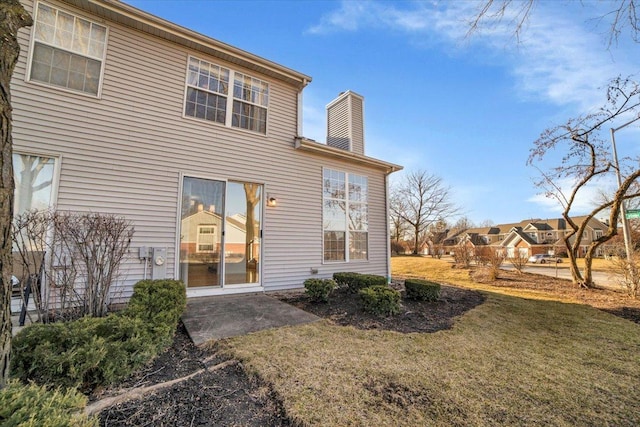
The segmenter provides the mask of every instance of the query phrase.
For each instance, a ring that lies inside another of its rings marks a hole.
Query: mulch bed
[[[115,405],[100,413],[100,426],[121,426],[241,426],[254,427],[291,425],[274,393],[257,379],[248,377],[237,362],[218,370],[206,372],[171,387],[137,400]],[[484,293],[451,286],[442,286],[441,298],[436,302],[403,301],[401,312],[396,316],[378,317],[362,312],[358,295],[339,288],[332,295],[328,303],[311,303],[302,291],[276,293],[275,297],[340,325],[366,329],[392,330],[402,333],[425,333],[451,328],[456,318],[484,302]],[[215,346],[202,348],[194,346],[183,326],[179,325],[172,347],[161,355],[149,366],[114,387],[97,392],[90,399],[98,399],[119,393],[128,388],[151,385],[182,377],[205,367],[226,361]],[[622,307],[620,294],[603,291],[570,289],[567,281],[534,275],[519,275],[506,271],[493,285],[568,293],[604,310],[640,323],[640,302],[633,301]],[[400,289],[404,286],[394,282],[393,287]]]
[[[145,397],[143,400],[135,400],[115,405],[100,413],[100,425],[112,427],[121,426],[241,426],[253,427],[284,426],[291,425],[283,414],[282,407],[270,390],[256,379],[248,377],[239,364],[233,364],[219,370],[205,372],[190,379]],[[92,400],[100,399],[118,394],[130,388],[148,386],[183,377],[206,366],[213,366],[228,359],[219,354],[215,346],[210,348],[195,346],[189,337],[184,326],[180,323],[171,347],[155,359],[152,364],[128,378],[116,386],[93,393]]]
[[[332,293],[327,303],[311,303],[303,292],[274,294],[279,299],[318,316],[328,319],[341,326],[352,326],[362,330],[377,329],[408,333],[418,332],[425,333],[451,328],[456,317],[477,306],[484,302],[485,296],[480,292],[449,286],[442,286],[441,294],[439,300],[435,302],[430,302],[402,300],[400,313],[392,316],[382,317],[367,313],[362,310],[359,296],[351,293],[345,288],[338,289]],[[391,285],[400,291],[403,287],[401,284],[395,283]]]

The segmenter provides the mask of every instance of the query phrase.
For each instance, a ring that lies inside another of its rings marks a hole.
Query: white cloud
[[[535,98],[559,105],[576,104],[581,111],[590,110],[603,104],[606,97],[602,89],[610,79],[619,75],[629,75],[636,71],[636,66],[625,62],[626,58],[632,56],[623,52],[607,51],[603,39],[584,23],[578,15],[568,15],[567,4],[553,2],[541,3],[532,12],[519,44],[514,37],[513,20],[517,18],[515,9],[509,9],[503,20],[484,26],[482,31],[475,34],[469,39],[465,38],[469,21],[476,11],[479,3],[466,1],[392,3],[367,1],[342,1],[339,8],[323,16],[318,24],[310,28],[309,32],[317,34],[372,28],[403,32],[415,43],[415,35],[438,37],[441,41],[459,49],[480,48],[495,60],[505,61],[516,81],[516,89],[524,98]],[[582,10],[580,4],[568,4],[578,12]]]
[[[601,193],[604,191],[611,191],[611,189],[616,187],[612,177],[609,179],[603,179],[595,183],[589,184],[581,189],[572,204],[571,215],[580,215],[588,213],[594,209],[596,205],[600,203],[601,199]],[[537,194],[527,199],[528,202],[538,205],[542,212],[557,214],[561,213],[564,209],[564,207],[557,198],[548,196],[544,194]],[[563,179],[558,182],[559,187],[567,196],[575,184],[573,179]]]

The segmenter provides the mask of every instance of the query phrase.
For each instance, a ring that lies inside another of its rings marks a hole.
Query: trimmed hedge
[[[440,295],[441,285],[438,283],[420,279],[405,279],[405,297],[408,299],[423,301],[437,301]]]
[[[305,292],[313,301],[322,302],[327,302],[328,298],[331,293],[336,287],[336,282],[331,279],[323,279],[311,278],[304,281]]]
[[[5,388],[0,390],[0,425],[4,427],[16,426],[27,427],[98,427],[98,417],[88,417],[82,413],[87,401],[86,397],[74,390],[62,391],[58,389],[50,390],[43,386],[38,386],[34,384],[23,385],[16,381],[10,381]]]
[[[334,273],[333,278],[339,285],[347,287],[351,293],[356,293],[363,289],[372,286],[378,286],[387,285],[387,278],[383,276],[368,274],[363,274],[351,272],[342,272],[338,273]]]
[[[365,311],[377,315],[392,315],[400,312],[400,292],[386,285],[376,285],[359,290],[359,294]]]
[[[342,287],[346,287],[351,289],[351,284],[356,281],[360,274],[353,272],[337,272],[333,274],[333,279],[337,284],[338,286]]]
[[[178,281],[167,280],[147,281],[136,283],[129,307],[121,312],[102,318],[86,317],[73,322],[46,324],[35,324],[21,330],[13,339],[12,375],[23,381],[33,381],[38,384],[57,387],[77,388],[83,391],[90,391],[99,386],[112,383],[127,376],[136,369],[144,365],[170,344],[180,316],[186,304],[186,294],[184,286]]]
[[[186,307],[186,289],[182,281],[168,280],[141,280],[134,285],[133,294],[123,314],[129,317],[139,319],[145,322],[149,331],[156,341],[159,348],[170,345],[179,320]]]

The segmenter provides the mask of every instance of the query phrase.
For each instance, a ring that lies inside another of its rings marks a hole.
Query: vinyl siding
[[[351,116],[352,138],[352,150],[354,153],[364,155],[364,104],[362,99],[358,97],[352,96],[351,99]]]
[[[263,183],[265,192],[278,198],[278,207],[263,207],[262,283],[266,290],[300,287],[313,267],[319,270],[318,277],[329,277],[333,272],[351,270],[385,275],[387,270],[384,172],[377,170],[294,150],[294,138],[297,132],[297,89],[281,81],[252,72],[117,24],[106,22],[109,30],[106,60],[100,99],[25,81],[30,31],[20,30],[21,53],[12,82],[15,150],[61,156],[57,206],[61,210],[104,212],[123,215],[134,223],[135,231],[130,254],[123,268],[124,289],[120,291],[125,298],[129,296],[132,284],[142,278],[144,268],[137,256],[139,246],[167,247],[167,275],[173,278],[175,270],[180,174]],[[230,128],[196,119],[182,117],[187,59],[189,54],[269,82],[270,94],[266,135]],[[322,167],[352,172],[369,177],[369,261],[323,265],[322,242]],[[65,10],[76,12],[73,8],[51,2]],[[31,13],[33,4],[29,2],[24,5]]]
[[[349,100],[349,97],[345,97],[327,109],[327,123],[328,127],[327,134],[327,145],[349,151],[351,150],[351,144]]]

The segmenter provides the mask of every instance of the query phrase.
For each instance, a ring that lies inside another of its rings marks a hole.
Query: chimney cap
[[[361,95],[351,90],[345,90],[347,91],[340,92],[340,94],[333,100],[328,104],[326,105],[326,109],[328,109],[345,98],[349,96],[352,96],[358,98],[362,101],[364,101],[364,97]]]

